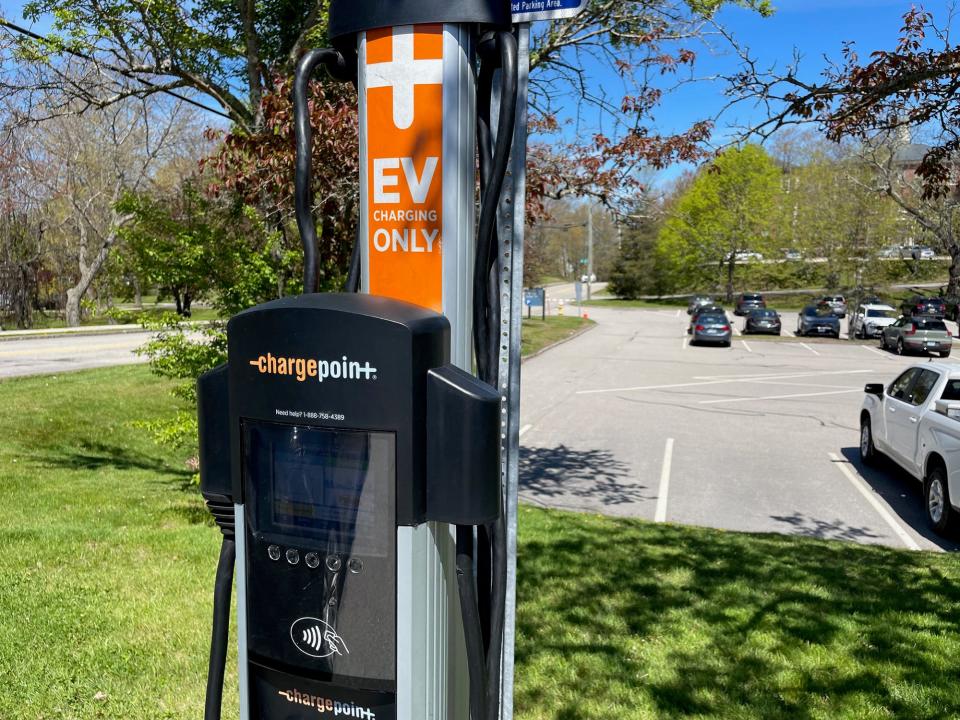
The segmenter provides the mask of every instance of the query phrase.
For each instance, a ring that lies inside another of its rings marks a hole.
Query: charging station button
[[[268,548],[268,555],[271,560],[276,561],[280,560],[281,554],[281,550],[279,546],[275,545],[270,545]]]
[[[300,555],[298,550],[294,548],[289,548],[286,552],[286,556],[287,562],[291,565],[295,565],[299,563],[300,559]]]
[[[318,554],[314,552],[310,552],[306,554],[304,559],[305,563],[309,568],[314,569],[318,567],[320,562],[320,559]]]

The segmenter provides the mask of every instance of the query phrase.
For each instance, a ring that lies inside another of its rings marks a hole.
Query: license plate
[[[929,341],[925,343],[927,347],[934,347],[938,345],[940,343]]]
[[[830,332],[830,328],[824,327],[820,327],[819,326],[818,331],[822,333]]]

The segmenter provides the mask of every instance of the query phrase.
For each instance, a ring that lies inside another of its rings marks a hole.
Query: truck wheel
[[[951,352],[950,350],[946,350],[948,351],[943,351],[939,354],[941,358],[946,358],[950,356]]]
[[[952,529],[955,522],[955,512],[951,506],[945,470],[937,464],[930,472],[924,483],[924,499],[928,521],[933,529],[939,534],[945,535]]]
[[[877,451],[873,442],[871,422],[869,418],[866,418],[861,421],[860,440],[860,459],[866,465],[874,465],[877,461]]]

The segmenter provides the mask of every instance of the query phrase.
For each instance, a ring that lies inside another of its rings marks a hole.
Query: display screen
[[[244,422],[244,435],[248,497],[255,502],[257,524],[262,532],[318,539],[328,552],[381,554],[385,549],[385,529],[393,526],[394,437],[391,433],[334,430],[269,423]]]

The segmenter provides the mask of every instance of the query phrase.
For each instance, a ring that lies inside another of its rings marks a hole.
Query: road
[[[925,527],[919,484],[890,466],[875,471],[860,466],[857,452],[859,411],[865,382],[888,382],[915,358],[900,358],[872,346],[841,341],[736,338],[732,348],[690,347],[685,332],[687,317],[684,312],[592,308],[596,328],[523,364],[521,494],[523,501],[548,506],[741,531],[785,533],[910,548],[956,549],[956,544],[938,537]]]
[[[92,335],[76,335],[14,340],[0,342],[0,379],[28,375],[54,373],[124,364],[145,362],[146,358],[136,355],[133,350],[143,345],[153,334],[148,332],[136,333]]]

